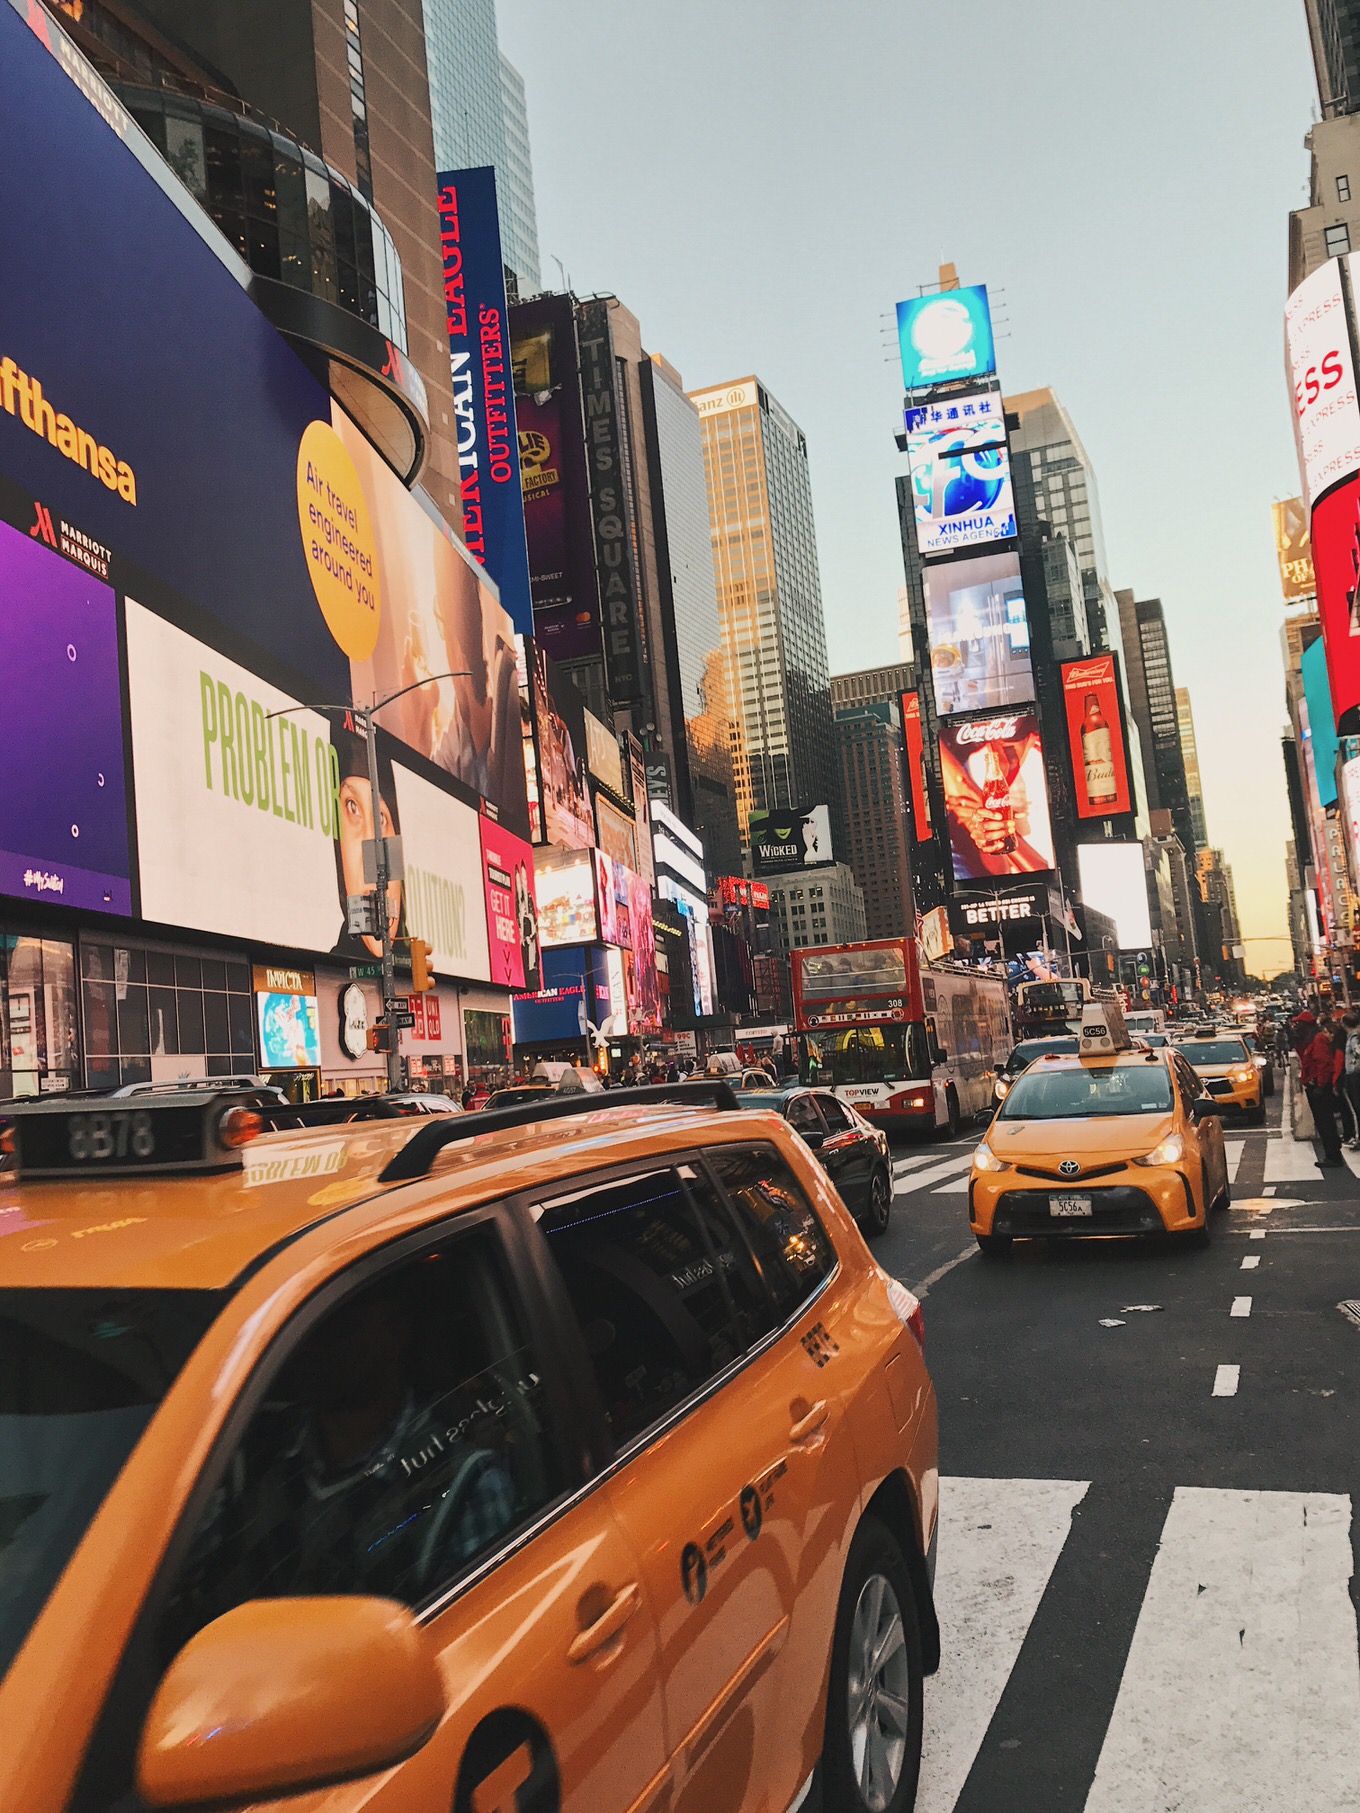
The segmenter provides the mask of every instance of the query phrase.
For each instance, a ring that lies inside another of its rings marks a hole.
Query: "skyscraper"
[[[1116,633],[1111,618],[1112,601],[1094,469],[1070,417],[1052,389],[1045,388],[1005,398],[1004,407],[1014,422],[1009,442],[1018,468],[1024,454],[1032,483],[1036,515],[1073,544],[1081,570],[1091,651],[1112,647]]]
[[[908,812],[900,696],[910,685],[910,669],[900,664],[831,678],[831,692],[844,812],[843,858],[849,865],[864,896],[867,938],[880,939],[911,935],[915,917],[907,828]]]
[[[1325,119],[1360,110],[1360,4],[1355,0],[1304,0],[1307,22],[1321,109]]]
[[[1149,811],[1166,810],[1183,849],[1191,856],[1198,847],[1189,802],[1189,790],[1163,606],[1159,599],[1136,600],[1131,590],[1116,593],[1123,642],[1131,711],[1139,729],[1146,791]]]
[[[1175,695],[1179,735],[1186,776],[1191,823],[1197,852],[1207,846],[1208,838],[1191,702],[1188,688],[1176,687]]]
[[[710,525],[724,638],[731,669],[742,755],[737,774],[739,814],[744,833],[751,811],[839,802],[824,625],[805,437],[757,377],[749,377],[691,394],[702,422]]]
[[[503,256],[517,296],[536,294],[541,287],[533,182],[523,79],[499,49],[495,0],[424,0],[424,25],[436,168],[450,170],[492,165],[496,169]]]

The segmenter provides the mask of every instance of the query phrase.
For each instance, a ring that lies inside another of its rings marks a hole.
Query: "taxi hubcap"
[[[894,1587],[885,1576],[875,1573],[866,1579],[856,1604],[849,1647],[848,1702],[852,1765],[864,1804],[873,1813],[883,1813],[892,1799],[903,1771],[909,1722],[909,1668],[901,1613]]]

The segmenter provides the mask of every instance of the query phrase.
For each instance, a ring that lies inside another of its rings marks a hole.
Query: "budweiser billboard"
[[[905,747],[907,758],[914,835],[919,843],[933,836],[925,771],[920,696],[918,692],[904,692],[901,699]]]
[[[946,811],[955,880],[984,882],[995,876],[1052,871],[1055,859],[1039,725],[1033,706],[964,720],[954,719],[940,725],[940,749]]]
[[[1360,573],[1360,474],[1329,493],[1314,509],[1312,519],[1312,543],[1318,605],[1336,728],[1344,734],[1350,734],[1360,718],[1360,601],[1357,596]]]
[[[1121,716],[1119,684],[1114,654],[1107,653],[1062,664],[1061,672],[1077,813],[1080,818],[1110,817],[1132,811],[1127,749]]]

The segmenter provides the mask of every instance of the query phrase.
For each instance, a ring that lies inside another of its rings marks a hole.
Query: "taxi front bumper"
[[[975,1233],[989,1235],[1068,1238],[1099,1234],[1152,1234],[1178,1231],[1204,1225],[1189,1177],[1173,1167],[1128,1166],[1113,1176],[1107,1172],[1096,1180],[1039,1180],[1012,1167],[1003,1173],[973,1174],[969,1187],[970,1220]],[[1089,1198],[1090,1214],[1055,1214],[1054,1197]]]
[[[1200,1077],[1202,1089],[1224,1110],[1246,1113],[1259,1111],[1263,1101],[1260,1076],[1258,1071],[1248,1080],[1238,1080],[1222,1075]]]

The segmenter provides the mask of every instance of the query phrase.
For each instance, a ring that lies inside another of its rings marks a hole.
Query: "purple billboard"
[[[0,893],[123,915],[133,911],[116,602],[111,587],[52,548],[67,543],[68,526],[40,505],[29,534],[0,521],[0,646],[4,654],[5,700],[0,727]]]

